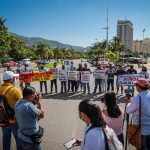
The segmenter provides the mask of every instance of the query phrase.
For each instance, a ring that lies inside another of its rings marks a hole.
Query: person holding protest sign
[[[72,92],[77,92],[77,79],[71,81],[72,83],[71,88]],[[77,74],[75,66],[74,68],[73,66],[72,71],[75,71],[76,73]]]
[[[87,74],[87,79],[89,80],[84,81],[82,80],[84,90],[83,93],[84,95],[86,92],[86,88],[87,86],[88,94],[90,94],[90,88],[89,84],[90,80],[90,74],[92,73],[90,69],[86,67],[88,66],[87,65],[85,62],[84,66],[81,77],[83,80],[83,75]]]
[[[79,90],[79,85],[82,91],[82,86],[81,77],[81,73],[83,70],[81,62],[78,66],[79,66],[76,71],[79,71],[79,76],[77,80],[77,90]]]
[[[135,83],[136,87],[136,89],[138,92],[138,93],[135,97],[131,99],[125,98],[125,101],[127,105],[126,107],[126,111],[128,114],[132,114],[132,124],[136,127],[138,127],[141,123],[141,150],[150,150],[150,91],[148,89],[149,84],[147,80],[143,78],[139,78]],[[140,120],[140,124],[139,122]]]
[[[99,87],[99,93],[101,93],[101,88],[102,84],[101,86],[102,82],[102,75],[101,77],[102,73],[101,71],[104,71],[101,69],[101,65],[99,64],[97,64],[97,70],[96,68],[94,72],[95,82],[95,86],[93,94],[95,94],[97,90],[98,85]],[[104,75],[105,77],[105,72]]]
[[[20,74],[24,74],[31,73],[34,71],[31,69],[31,66],[30,68],[28,64],[24,64],[24,68],[23,66],[20,70]],[[23,90],[24,89],[23,82],[21,82],[20,85],[21,89]],[[25,87],[30,86],[30,82],[26,82],[25,85]]]
[[[40,91],[42,94],[43,88],[43,83],[45,87],[45,94],[47,94],[47,81],[40,81]],[[39,69],[39,72],[46,72],[47,71],[44,67],[44,65],[41,65]]]
[[[123,94],[123,86],[118,83],[118,76],[121,75],[125,74],[127,73],[123,70],[121,65],[119,66],[118,67],[118,68],[115,74],[116,75],[117,75],[116,83],[117,89],[116,95],[117,94],[118,96],[119,88],[120,86],[121,88],[121,94]]]
[[[135,70],[133,65],[130,65],[130,67],[127,71],[127,74],[137,74],[137,71]],[[129,86],[128,85],[128,89],[130,89],[132,87],[132,96],[134,96],[134,86]]]
[[[68,78],[68,87],[67,91],[69,92],[71,87],[72,87],[72,80],[69,80]],[[74,65],[72,61],[70,64],[70,66],[69,70],[66,71],[73,71],[73,65]]]
[[[147,72],[147,68],[143,66],[141,71],[140,74],[144,74],[146,79],[149,79],[149,73]]]
[[[50,69],[51,72],[52,70],[53,76],[53,80],[51,80],[51,94],[53,91],[53,84],[55,87],[55,91],[57,94],[57,81],[58,73],[58,69],[56,67],[56,63],[54,63],[53,68]]]
[[[109,70],[106,71],[107,79],[107,91],[109,91],[110,87],[111,84],[111,90],[114,91],[114,76],[116,72],[113,68],[111,63],[109,66]]]
[[[116,102],[116,96],[114,92],[106,92],[104,96],[104,104],[105,102],[106,109],[103,110],[102,113],[104,120],[109,127],[113,129],[121,143],[124,145],[124,140],[122,128],[124,119],[124,113],[123,109],[118,106]]]
[[[66,66],[62,65],[62,69],[60,70],[59,71],[59,79],[61,82],[61,93],[65,92],[66,94],[67,90],[66,86],[67,80],[67,70],[66,72],[65,67]]]

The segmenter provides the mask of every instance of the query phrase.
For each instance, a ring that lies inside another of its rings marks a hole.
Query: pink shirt
[[[104,119],[104,120],[109,127],[113,129],[116,134],[116,135],[120,135],[122,133],[122,129],[124,117],[124,112],[125,111],[121,110],[121,115],[117,118],[112,118],[107,115],[103,112],[102,111],[102,115]]]

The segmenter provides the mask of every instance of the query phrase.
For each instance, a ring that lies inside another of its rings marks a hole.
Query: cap
[[[149,83],[147,82],[149,81],[143,78],[140,78],[136,81],[135,82],[136,84],[142,87],[148,87]]]
[[[19,74],[15,74],[14,72],[10,71],[6,71],[3,75],[3,80],[5,81],[6,80],[13,79],[15,77],[19,77]]]

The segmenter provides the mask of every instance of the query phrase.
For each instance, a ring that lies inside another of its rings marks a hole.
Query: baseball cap
[[[13,79],[15,77],[19,77],[19,74],[15,74],[14,72],[10,71],[6,71],[3,75],[3,80],[5,81],[6,80]]]
[[[148,84],[149,86],[148,80],[147,80],[143,78],[139,78],[138,80],[134,82],[136,84],[142,87],[148,87]]]

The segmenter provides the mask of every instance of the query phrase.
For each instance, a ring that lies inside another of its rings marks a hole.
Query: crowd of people
[[[95,87],[93,93],[96,93],[99,84],[99,92],[102,93],[102,88],[106,80],[107,86],[107,91],[104,95],[103,103],[105,104],[105,108],[102,111],[100,108],[94,101],[87,99],[80,102],[78,107],[79,117],[86,125],[83,140],[75,138],[76,142],[75,141],[74,146],[81,146],[81,150],[108,150],[112,147],[117,150],[122,150],[125,142],[124,141],[123,127],[126,113],[132,114],[133,122],[135,126],[139,126],[139,108],[141,105],[141,146],[141,150],[150,150],[150,108],[149,110],[150,102],[150,96],[149,85],[148,81],[149,75],[146,68],[143,66],[141,73],[145,75],[145,78],[140,78],[136,81],[135,86],[138,93],[136,96],[130,99],[127,97],[125,98],[126,108],[125,110],[118,105],[116,96],[118,93],[120,85],[121,87],[121,93],[123,93],[123,88],[117,81],[117,93],[114,92],[114,75],[118,76],[124,74],[136,74],[137,72],[132,65],[131,67],[125,71],[120,65],[117,70],[114,70],[111,64],[105,74],[107,78],[104,80],[95,78]],[[6,97],[7,104],[12,108],[14,113],[13,118],[6,117],[9,121],[2,126],[2,118],[0,124],[2,128],[3,140],[3,150],[10,150],[11,142],[11,132],[14,136],[16,141],[16,150],[41,150],[41,139],[43,135],[44,130],[38,123],[39,119],[44,118],[44,112],[42,102],[41,100],[42,98],[41,94],[36,92],[36,89],[32,87],[30,83],[25,83],[25,88],[21,82],[22,92],[14,85],[15,81],[14,80],[17,75],[11,70],[6,70],[3,75],[3,79],[4,83],[0,87],[0,94]],[[77,69],[73,65],[71,62],[71,70],[80,72],[79,76],[79,80],[73,81],[61,81],[61,93],[69,91],[70,89],[74,92],[78,92],[79,88],[83,89],[83,93],[86,93],[86,87],[89,94],[90,92],[90,87],[89,83],[82,83],[81,76],[82,76],[81,71],[89,71],[90,75],[93,72],[88,68],[86,62],[83,68],[81,63]],[[53,88],[55,85],[55,92],[58,93],[57,84],[57,73],[61,70],[65,70],[64,64],[60,70],[59,70],[54,62],[54,67],[49,70],[53,72],[53,80],[51,80],[51,93],[53,92]],[[45,89],[45,93],[47,93],[47,81],[40,81],[40,89],[42,93],[42,86],[44,83]],[[44,66],[40,64],[39,69],[40,72],[45,72]],[[100,64],[98,64],[96,70],[102,70]],[[31,72],[31,70],[27,68],[23,70]],[[21,69],[20,71],[19,68],[17,73],[21,73]],[[9,107],[5,107],[4,109],[9,109]],[[109,90],[111,85],[111,91]],[[6,116],[0,116],[1,118]]]

